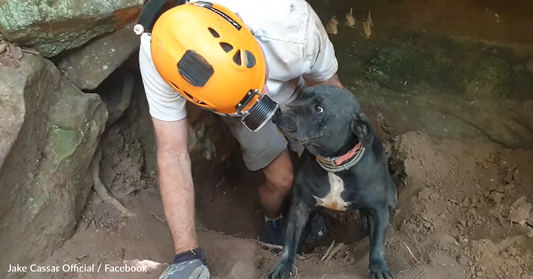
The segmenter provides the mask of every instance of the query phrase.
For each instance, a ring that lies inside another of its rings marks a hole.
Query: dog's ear
[[[356,136],[357,136],[362,146],[366,147],[372,144],[374,137],[374,132],[367,117],[363,113],[359,112],[354,115],[354,116],[350,124],[351,132]]]

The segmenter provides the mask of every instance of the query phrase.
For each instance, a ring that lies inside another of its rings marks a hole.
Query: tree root
[[[110,204],[117,208],[121,212],[124,217],[136,217],[136,215],[127,209],[117,200],[110,195],[106,187],[101,181],[99,177],[99,166],[102,156],[102,151],[100,147],[98,147],[94,157],[91,163],[91,168],[93,176],[93,187],[96,192],[103,202]]]
[[[118,200],[111,196],[99,177],[100,163],[102,156],[102,150],[101,143],[98,143],[94,156],[91,162],[90,169],[92,173],[93,187],[99,197],[104,202],[112,205],[120,211],[124,217],[136,217],[136,215],[124,207]],[[122,96],[121,101],[109,115],[106,125],[106,130],[116,122],[123,114],[125,110],[129,107],[131,100],[133,89],[134,80],[132,75],[128,73],[124,79],[124,83],[121,95]]]

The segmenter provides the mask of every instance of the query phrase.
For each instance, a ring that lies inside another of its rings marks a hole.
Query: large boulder
[[[112,73],[138,49],[140,44],[139,36],[134,33],[130,28],[123,28],[111,33],[94,38],[86,44],[78,48],[66,51],[59,55],[57,64],[60,69],[71,81],[76,87],[82,90],[94,90]]]
[[[46,57],[52,57],[68,49],[79,47],[95,37],[121,28],[136,19],[140,13],[143,1],[137,0],[122,0],[116,1],[94,0],[84,1],[76,0],[56,1],[36,0],[38,1],[2,0],[0,4],[0,31],[9,41],[16,42],[24,46],[33,47]]]
[[[96,146],[103,131],[107,116],[106,107],[97,94],[85,94],[73,86],[51,62],[39,56],[25,54],[18,68],[12,68],[0,65],[0,237],[0,251],[4,251],[0,257],[0,270],[7,271],[9,264],[27,265],[41,261],[71,236],[80,217],[92,184],[88,171]],[[24,274],[11,274],[6,278],[21,278]]]

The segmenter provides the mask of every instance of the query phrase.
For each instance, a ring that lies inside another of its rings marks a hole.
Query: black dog
[[[297,252],[305,241],[308,220],[321,208],[327,208],[338,211],[359,210],[367,229],[371,245],[369,260],[369,271],[371,279],[389,279],[393,277],[384,258],[384,243],[391,210],[397,205],[397,191],[388,170],[383,144],[375,133],[367,116],[363,113],[357,100],[349,91],[333,85],[318,85],[304,90],[301,97],[292,104],[280,108],[273,117],[273,121],[286,136],[302,143],[305,147],[294,175],[292,202],[287,220],[285,240],[281,258],[267,276],[271,279],[286,279],[290,277]]]

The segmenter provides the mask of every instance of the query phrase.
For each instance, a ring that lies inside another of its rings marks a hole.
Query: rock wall
[[[27,47],[32,47],[37,50],[45,57],[53,57],[68,49],[72,49],[83,45],[93,38],[119,29],[137,18],[142,8],[143,1],[137,0],[106,1],[100,0],[81,1],[77,0],[59,1],[5,0],[0,3],[0,32],[10,41],[15,42]]]
[[[98,94],[81,92],[96,88],[138,48],[139,41],[132,31],[121,28],[136,19],[142,7],[142,1],[128,0],[115,2],[89,1],[7,1],[0,2],[0,213],[0,249],[5,252],[0,257],[1,278],[10,264],[26,265],[42,261],[70,238],[82,213],[92,186],[89,166],[104,129],[108,116],[107,108]],[[25,274],[11,274],[6,278],[22,278]]]
[[[338,34],[330,35],[339,61],[339,77],[354,93],[370,116],[391,134],[396,135],[408,131],[417,130],[447,138],[478,138],[499,143],[512,148],[533,148],[533,93],[533,34],[523,27],[533,25],[533,19],[530,15],[533,7],[530,1],[514,0],[507,2],[471,0],[466,1],[452,0],[444,2],[434,1],[397,1],[379,0],[355,4],[350,1],[329,1],[309,0],[325,24],[335,15],[339,19]],[[344,24],[344,17],[352,6],[356,23],[353,29]],[[368,38],[362,25],[368,20],[369,14],[373,24]]]
[[[8,0],[0,3],[0,251],[7,251],[0,256],[0,278],[23,279],[24,273],[4,275],[10,264],[28,265],[41,262],[71,237],[82,214],[93,184],[89,167],[104,131],[109,111],[120,102],[121,70],[136,72],[134,108],[124,115],[131,117],[142,145],[145,172],[154,173],[157,168],[155,157],[156,147],[152,124],[138,69],[138,55],[139,39],[130,28],[121,28],[138,14],[140,5],[137,1],[123,1],[102,4],[99,0],[87,2],[68,1],[57,5],[47,2],[22,3]],[[210,185],[217,182],[223,174],[224,164],[236,142],[215,115],[197,107],[188,105],[189,139],[195,182]],[[16,4],[23,8],[15,9]]]
[[[82,90],[92,90],[96,88],[112,73],[139,48],[140,41],[138,36],[128,28],[124,28],[111,33],[99,36],[80,47],[63,52],[60,56],[55,59],[58,67],[75,86]]]
[[[27,265],[43,259],[70,237],[81,214],[92,184],[87,171],[107,117],[106,109],[98,94],[85,94],[73,86],[69,82],[51,62],[37,55],[28,54],[23,57],[18,68],[13,68],[0,65],[0,188],[0,250],[5,252],[0,255],[0,270],[7,271],[8,265],[16,263]],[[20,275],[7,278],[16,278]]]
[[[513,48],[472,41],[459,40],[436,34],[423,36],[409,31],[400,31],[395,34],[360,45],[342,56],[350,55],[357,60],[350,69],[345,69],[341,74],[369,110],[379,111],[385,120],[390,120],[397,134],[414,129],[449,138],[480,138],[499,143],[512,148],[533,148],[533,103],[531,91],[533,87],[533,73],[526,68],[530,56],[517,53]],[[373,118],[377,119],[379,114],[375,113]]]

